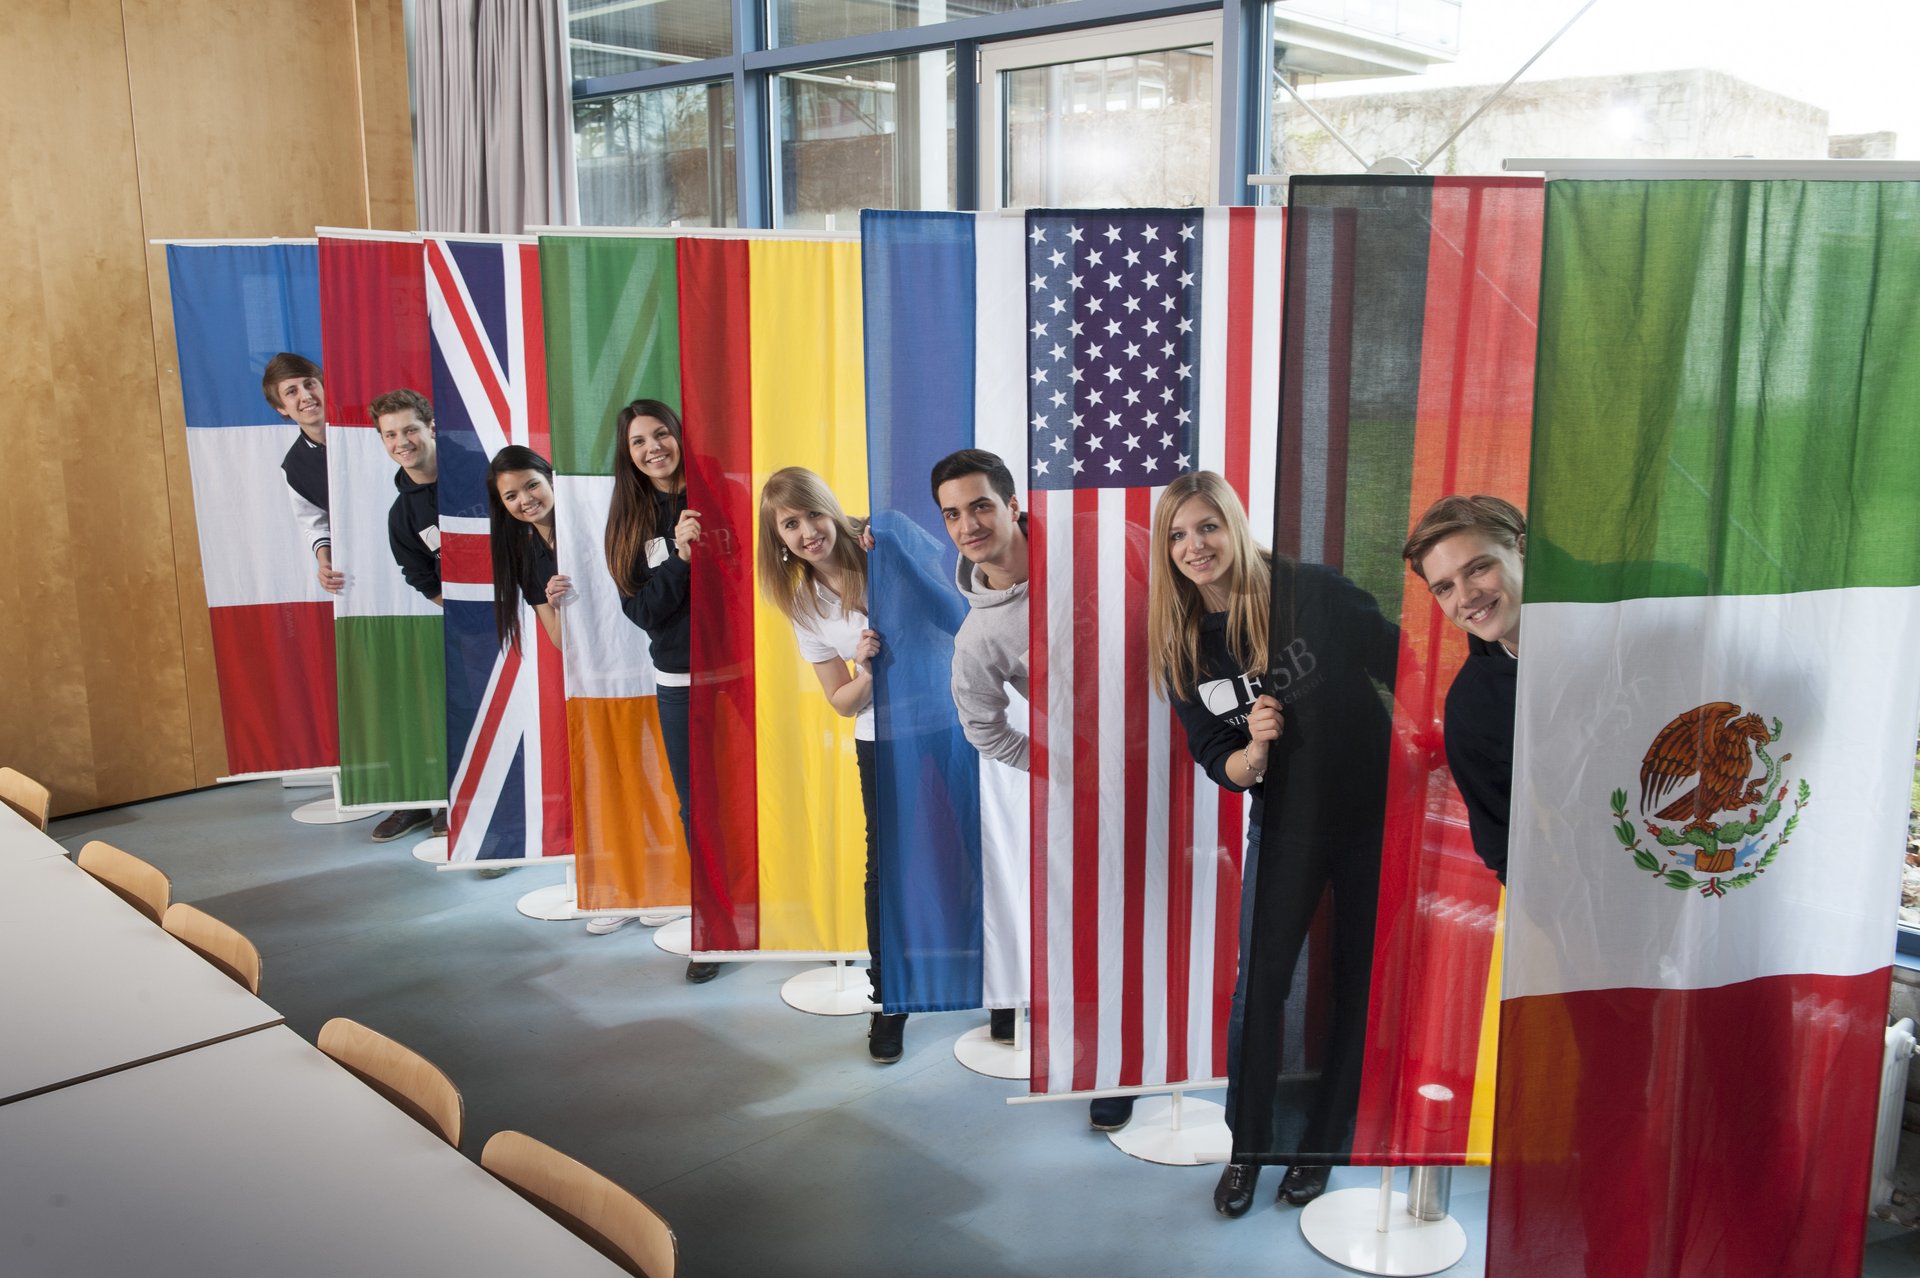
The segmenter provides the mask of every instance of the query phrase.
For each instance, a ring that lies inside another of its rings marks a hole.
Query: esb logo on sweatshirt
[[[1231,726],[1244,726],[1248,712],[1254,700],[1267,689],[1262,677],[1254,672],[1228,678],[1203,682],[1197,688],[1198,700],[1207,710]],[[1272,673],[1275,696],[1284,704],[1289,703],[1305,690],[1319,665],[1303,638],[1295,638],[1279,656]]]

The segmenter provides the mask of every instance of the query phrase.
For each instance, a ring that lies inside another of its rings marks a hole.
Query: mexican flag
[[[1507,943],[1487,1272],[1491,1275],[1850,1275],[1859,1274],[1915,725],[1920,716],[1920,519],[1920,184],[1835,181],[1551,181],[1548,191],[1516,740]]]

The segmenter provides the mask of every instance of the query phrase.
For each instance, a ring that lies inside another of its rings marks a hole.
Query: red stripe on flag
[[[1243,815],[1246,807],[1245,795],[1221,789],[1218,798],[1219,851],[1216,866],[1216,893],[1213,968],[1213,995],[1216,1009],[1229,1009],[1239,962],[1238,927],[1244,858]],[[1214,1067],[1204,1071],[1209,1074],[1225,1073],[1229,1014],[1214,1017],[1211,1049]]]
[[[1192,934],[1192,885],[1196,852],[1194,797],[1195,767],[1184,731],[1177,717],[1170,716],[1169,819],[1169,865],[1166,908],[1167,1078],[1184,1079],[1190,1076],[1188,1053],[1190,1004],[1189,995]]]
[[[676,246],[685,458],[690,508],[702,512],[703,544],[691,561],[691,667],[703,674],[690,691],[690,850],[692,858],[693,946],[696,950],[750,950],[758,947],[758,891],[756,722],[750,478],[753,474],[748,242],[684,238]]]
[[[1795,973],[1700,990],[1607,989],[1509,1000],[1503,1004],[1486,1269],[1489,1278],[1583,1278],[1587,1275],[1669,1275],[1702,1278],[1756,1274],[1814,1278],[1855,1278],[1861,1271],[1890,972],[1884,967],[1854,977]]]
[[[490,691],[468,760],[470,765],[460,779],[460,784],[451,798],[450,828],[456,829],[464,825],[481,779],[482,765],[494,749],[495,739],[509,704],[522,662],[518,647],[510,647],[503,653],[498,676]]]
[[[418,242],[321,237],[319,246],[323,363],[327,371],[328,425],[343,427],[372,427],[369,409],[372,399],[397,387],[430,388],[432,364],[423,253]]]
[[[1103,981],[1117,975],[1100,971],[1100,756],[1103,735],[1099,712],[1099,657],[1102,620],[1098,597],[1084,583],[1097,583],[1102,547],[1099,534],[1099,490],[1087,489],[1073,491],[1073,565],[1076,596],[1073,617],[1074,786],[1073,879],[1074,1030],[1075,1034],[1074,1088],[1081,1091],[1096,1086]]]
[[[478,330],[473,316],[462,302],[459,286],[444,248],[437,240],[427,240],[426,262],[448,303],[447,310],[500,428],[511,437],[512,416],[504,389],[489,357],[491,349]]]
[[[525,399],[527,418],[525,436],[527,445],[542,457],[552,459],[551,441],[539,254],[537,245],[525,245],[518,250],[521,278],[521,320],[523,331]],[[564,710],[562,706],[561,723],[564,738]]]
[[[1034,493],[1027,537],[1029,556],[1029,688],[1036,693],[1030,704],[1029,779],[1030,827],[1030,974],[1031,1020],[1030,1091],[1046,1093],[1051,1067],[1048,901],[1048,787],[1051,770],[1049,744],[1051,729],[1045,693],[1050,675],[1047,636],[1048,564],[1048,526],[1053,512],[1045,493]]]
[[[1304,413],[1305,342],[1286,342],[1282,340],[1281,409],[1276,450],[1277,460],[1274,500],[1275,525],[1272,548],[1275,553],[1298,559],[1301,545],[1300,512],[1303,492],[1302,421]],[[1282,330],[1284,335],[1288,318],[1306,314],[1312,265],[1306,245],[1309,212],[1301,209],[1292,215],[1287,223],[1286,260],[1283,277],[1285,301]]]
[[[236,775],[293,771],[338,766],[339,758],[333,617],[331,603],[288,603],[213,607],[209,613],[229,771]]]
[[[536,652],[539,739],[541,758],[541,856],[559,856],[572,854],[572,787],[565,697],[563,653],[546,634],[545,627],[537,623],[532,627]]]
[[[456,533],[442,529],[441,535],[440,570],[443,583],[479,585],[492,585],[490,537],[487,533]]]
[[[1144,952],[1136,939],[1144,935],[1147,870],[1147,793],[1139,779],[1147,777],[1148,678],[1147,673],[1147,566],[1145,545],[1128,536],[1123,550],[1126,565],[1124,619],[1120,629],[1124,650],[1124,723],[1102,734],[1103,740],[1117,738],[1116,744],[1123,753],[1123,776],[1129,779],[1121,797],[1123,812],[1123,936],[1121,1025],[1119,1082],[1125,1085],[1140,1085],[1145,1051],[1145,1003]],[[1128,529],[1151,527],[1151,492],[1145,488],[1126,489],[1125,516]]]
[[[1254,287],[1255,208],[1239,207],[1229,209],[1229,252],[1225,406],[1225,477],[1245,507],[1249,507],[1250,434]]]

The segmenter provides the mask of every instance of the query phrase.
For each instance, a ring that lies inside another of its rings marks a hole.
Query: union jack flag
[[[451,747],[449,859],[453,861],[536,859],[572,853],[571,797],[561,655],[522,601],[519,646],[503,649],[496,639],[486,486],[488,461],[504,446],[518,443],[550,457],[538,250],[532,242],[429,240],[424,241],[439,463],[438,496],[446,644],[447,738]]]

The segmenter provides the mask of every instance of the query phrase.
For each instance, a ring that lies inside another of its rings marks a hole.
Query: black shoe
[[[696,984],[705,983],[712,980],[718,973],[720,965],[716,962],[689,962],[686,971],[685,978],[687,982]]]
[[[495,879],[511,873],[517,867],[509,866],[491,866],[475,871],[474,876],[479,879],[488,880]]]
[[[1093,1129],[1105,1132],[1117,1131],[1126,1127],[1131,1119],[1135,1101],[1133,1096],[1097,1098],[1090,1102],[1089,1121]]]
[[[1015,1040],[1018,1010],[1011,1008],[990,1009],[990,1035],[993,1042],[1011,1045]]]
[[[1321,1195],[1327,1188],[1330,1171],[1329,1166],[1297,1164],[1289,1167],[1278,1192],[1278,1199],[1297,1206],[1303,1206]]]
[[[900,1059],[903,1049],[903,1033],[908,1014],[901,1013],[891,1014],[876,1012],[871,1015],[869,1035],[869,1050],[872,1060],[879,1063],[892,1063]]]
[[[1217,1211],[1230,1218],[1238,1218],[1245,1215],[1251,1206],[1260,1171],[1259,1165],[1230,1163],[1224,1168],[1214,1191],[1213,1203]]]
[[[435,836],[447,836],[449,829],[449,816],[447,808],[436,809],[432,818],[431,834]]]
[[[412,831],[429,825],[432,819],[430,811],[422,809],[398,810],[390,813],[374,827],[371,833],[371,841],[378,843],[393,841]]]

